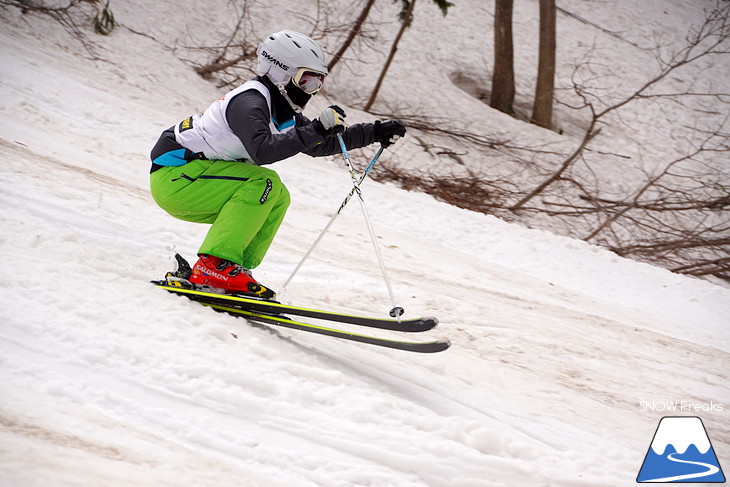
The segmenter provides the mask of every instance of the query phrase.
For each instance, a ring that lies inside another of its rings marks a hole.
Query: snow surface
[[[623,258],[582,242],[528,229],[440,203],[427,196],[368,181],[362,186],[398,300],[410,315],[437,315],[442,324],[429,335],[447,337],[454,343],[448,351],[433,355],[410,354],[296,332],[254,326],[152,288],[147,281],[165,274],[176,251],[192,258],[208,227],[174,220],[156,206],[148,193],[148,152],[163,128],[204,107],[221,94],[152,37],[169,35],[198,12],[190,2],[113,3],[116,18],[127,26],[159,26],[145,37],[120,27],[108,38],[93,37],[104,50],[95,59],[55,22],[4,8],[0,37],[0,243],[4,259],[0,295],[0,486],[386,486],[390,487],[587,486],[632,485],[659,420],[664,415],[701,415],[721,464],[730,463],[729,387],[730,290]],[[357,205],[349,205],[282,299],[306,306],[382,315],[391,307]],[[256,276],[277,289],[349,190],[349,177],[337,158],[314,160],[303,155],[274,165],[292,191],[293,203],[278,238]],[[446,109],[473,112],[475,100],[452,93],[428,98]],[[606,15],[630,18],[635,2],[589,2]],[[657,22],[681,26],[684,2],[676,2]],[[709,410],[667,411],[660,405],[679,400]],[[419,157],[406,140],[383,155],[401,151]],[[310,116],[334,100],[323,98],[306,111]],[[492,113],[492,124],[516,123]],[[349,110],[353,119],[368,120],[368,115]],[[179,29],[193,38],[200,30]]]

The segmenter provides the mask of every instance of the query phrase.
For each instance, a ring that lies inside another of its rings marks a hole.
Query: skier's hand
[[[396,142],[400,138],[404,136],[406,132],[406,128],[404,124],[398,120],[391,120],[385,122],[377,121],[374,123],[375,129],[375,141],[381,143],[383,147],[388,147]]]
[[[345,111],[337,105],[332,105],[322,111],[319,117],[314,122],[315,127],[323,136],[330,137],[334,136],[337,134],[344,132],[345,128],[344,124],[344,120],[346,116]]]

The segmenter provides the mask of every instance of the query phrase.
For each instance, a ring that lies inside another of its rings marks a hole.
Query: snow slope
[[[164,275],[177,251],[191,259],[207,227],[174,220],[156,206],[147,192],[148,152],[161,130],[221,95],[152,39],[123,30],[98,41],[109,49],[93,60],[55,23],[7,11],[0,38],[0,243],[5,262],[0,287],[0,486],[366,486],[632,486],[659,419],[670,411],[642,411],[642,401],[682,401],[694,405],[723,404],[723,410],[675,412],[701,415],[722,465],[730,460],[730,392],[727,379],[730,345],[730,290],[616,256],[582,242],[527,229],[370,181],[363,187],[397,297],[409,315],[434,314],[443,323],[431,334],[450,338],[453,348],[437,355],[413,355],[284,330],[255,327],[152,288],[146,281]],[[301,305],[383,315],[390,306],[357,205],[350,205],[282,298]],[[349,177],[337,159],[315,160],[302,156],[273,165],[291,189],[294,203],[268,258],[255,275],[278,288],[349,190]],[[310,116],[329,100],[318,100]]]

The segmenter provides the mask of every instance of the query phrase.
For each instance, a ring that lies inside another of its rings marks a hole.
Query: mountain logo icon
[[[636,480],[637,482],[660,483],[681,482],[724,483],[726,479],[715,453],[703,423],[699,417],[663,417],[660,421]]]

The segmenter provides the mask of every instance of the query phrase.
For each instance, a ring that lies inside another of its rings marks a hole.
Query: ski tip
[[[427,317],[422,318],[422,322],[424,325],[428,325],[429,329],[434,328],[439,324],[439,319],[433,316],[429,316]]]
[[[419,344],[419,347],[412,350],[413,351],[427,353],[436,353],[447,350],[452,345],[449,339],[444,338],[430,342]]]

